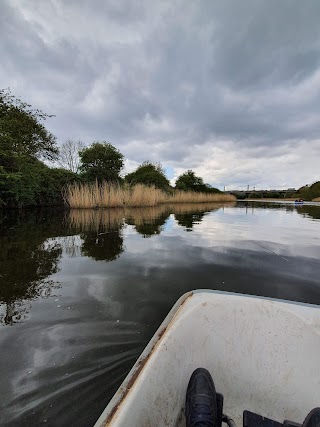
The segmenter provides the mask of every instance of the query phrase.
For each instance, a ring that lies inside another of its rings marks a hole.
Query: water
[[[222,206],[180,206],[122,210],[57,212],[49,211],[3,214],[0,219],[0,363],[1,425],[92,426],[174,303],[183,293],[196,288],[209,288],[320,304],[320,206],[301,206],[253,203],[248,205],[241,203]]]

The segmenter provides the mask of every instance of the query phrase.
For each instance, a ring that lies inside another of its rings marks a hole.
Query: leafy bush
[[[20,207],[62,205],[63,203],[62,191],[65,186],[70,183],[80,179],[77,175],[69,171],[62,169],[54,169],[50,168],[40,161],[30,157],[20,157],[19,162],[19,172],[13,174],[9,174],[0,170],[0,202],[2,206],[11,208]]]
[[[194,171],[190,170],[188,170],[188,171],[179,176],[176,182],[175,188],[178,190],[188,191],[192,191],[204,193],[221,193],[219,192],[221,191],[216,188],[212,187],[208,184],[205,184],[202,178],[195,175]]]
[[[316,198],[320,197],[320,181],[318,181],[309,186],[307,185],[302,187],[298,190],[297,197],[306,200],[312,200]]]
[[[157,188],[167,191],[170,186],[170,184],[167,178],[161,165],[159,164],[154,164],[150,162],[146,161],[136,169],[137,170],[125,176],[125,181],[131,185],[142,184],[148,186],[154,186]]]

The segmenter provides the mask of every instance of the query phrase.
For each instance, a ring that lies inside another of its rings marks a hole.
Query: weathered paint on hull
[[[108,426],[120,427],[129,426],[169,426],[184,425],[183,411],[187,384],[193,370],[198,367],[205,367],[210,371],[214,379],[217,391],[224,394],[224,412],[233,417],[241,426],[242,412],[246,409],[279,421],[286,419],[302,422],[307,413],[320,402],[320,310],[318,306],[206,290],[191,292],[180,298],[168,315],[97,422],[95,427]]]

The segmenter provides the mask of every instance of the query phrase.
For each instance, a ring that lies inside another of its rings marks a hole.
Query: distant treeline
[[[320,180],[310,185],[306,185],[298,189],[297,191],[288,189],[287,191],[278,191],[274,190],[266,191],[259,191],[243,192],[239,193],[235,192],[233,193],[237,199],[285,199],[289,198],[298,199],[302,199],[307,201],[311,201],[320,198]]]
[[[45,128],[44,121],[51,116],[33,108],[11,94],[10,90],[0,90],[0,208],[19,208],[35,206],[50,206],[63,204],[63,190],[70,184],[78,183],[83,184],[110,182],[129,185],[142,184],[148,186],[153,186],[169,193],[177,190],[207,193],[221,193],[218,189],[207,184],[190,169],[178,177],[175,187],[172,187],[161,164],[155,164],[147,161],[143,163],[133,172],[123,176],[124,156],[119,150],[109,143],[97,141],[87,147],[82,142],[70,140],[65,142],[59,150],[56,137]],[[58,165],[60,167],[49,167],[45,161]]]
[[[296,196],[296,191],[291,191],[289,190],[285,192],[276,191],[272,190],[273,191],[256,191],[246,192],[236,193],[238,192],[231,193],[235,195],[237,199],[263,199],[267,198],[278,199],[292,198]]]

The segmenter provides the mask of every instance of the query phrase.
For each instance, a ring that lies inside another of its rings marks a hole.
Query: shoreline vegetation
[[[172,192],[166,192],[154,186],[148,186],[141,184],[137,184],[132,186],[106,182],[100,183],[96,182],[92,184],[88,183],[77,183],[68,185],[64,193],[64,200],[67,206],[71,208],[80,209],[128,207],[156,206],[160,204],[175,203],[189,203],[236,202],[235,196],[229,194],[217,193],[202,193],[200,192],[176,190]]]
[[[246,199],[240,199],[238,200],[244,202],[242,201],[248,202],[252,201],[256,202],[257,201],[261,202],[266,201],[266,202],[271,201],[278,202],[280,203],[284,201],[294,202],[298,199],[296,198],[248,198]],[[309,200],[303,200],[305,201],[320,202],[320,197]]]
[[[237,191],[230,192],[237,197],[238,200],[258,200],[263,201],[261,200],[269,201],[267,200],[291,201],[300,200],[318,202],[320,201],[320,181],[317,181],[312,184],[301,187],[297,190],[293,188],[289,188],[285,190],[269,190]]]
[[[239,201],[243,201],[247,202],[254,201],[258,201],[262,202],[264,201],[268,202],[269,201],[280,202],[278,203],[285,201],[296,202],[294,201],[298,199],[296,198],[275,198],[271,197],[269,198],[263,197],[265,198],[253,198],[239,199]]]
[[[7,89],[0,89],[0,209],[17,209],[60,206],[66,205],[72,208],[86,208],[136,206],[153,206],[166,203],[199,203],[236,201],[236,199],[273,197],[280,200],[284,197],[291,197],[308,201],[319,201],[320,193],[320,181],[302,187],[297,190],[290,188],[286,192],[274,190],[245,192],[236,190],[231,193],[224,193],[189,169],[176,177],[173,186],[166,174],[166,168],[160,164],[145,160],[132,172],[124,174],[125,157],[117,148],[107,141],[94,141],[88,144],[80,140],[68,140],[58,146],[57,139],[45,126],[45,120],[53,117],[16,97]]]

